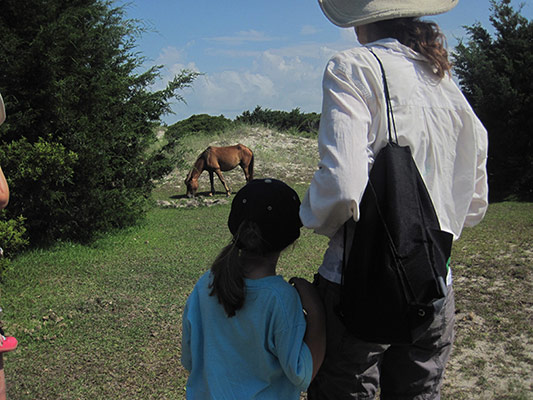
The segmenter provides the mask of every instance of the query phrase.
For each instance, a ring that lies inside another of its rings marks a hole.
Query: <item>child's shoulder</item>
[[[197,281],[193,289],[193,293],[197,292],[201,292],[207,290],[209,287],[211,283],[212,279],[212,275],[210,270],[209,270],[205,272],[204,272]]]
[[[275,275],[273,276],[269,276],[258,279],[245,279],[246,285],[251,288],[260,288],[277,289],[284,290],[292,286],[280,275]]]
[[[278,302],[283,303],[290,300],[293,301],[299,297],[295,288],[290,284],[281,275],[277,275],[254,280],[246,279],[247,290],[252,291],[260,291],[267,295],[265,296],[270,296]]]
[[[198,283],[203,282],[209,282],[211,279],[211,270],[206,270],[201,276],[198,281]]]

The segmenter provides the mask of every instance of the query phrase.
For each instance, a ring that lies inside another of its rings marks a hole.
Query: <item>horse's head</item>
[[[197,192],[199,186],[198,181],[197,179],[186,179],[185,182],[187,189],[186,195],[190,198],[195,196]]]

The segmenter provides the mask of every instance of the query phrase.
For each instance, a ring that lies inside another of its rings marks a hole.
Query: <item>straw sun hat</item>
[[[407,17],[417,17],[440,14],[448,11],[457,5],[459,0],[318,0],[321,7],[327,18],[336,25],[343,27],[351,27],[363,25],[383,20]]]

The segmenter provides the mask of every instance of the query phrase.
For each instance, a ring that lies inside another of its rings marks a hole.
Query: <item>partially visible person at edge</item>
[[[182,364],[190,372],[186,389],[188,399],[232,399],[299,400],[301,392],[306,390],[321,364],[325,350],[325,318],[322,304],[314,286],[303,278],[293,278],[289,281],[293,287],[275,272],[281,251],[294,242],[300,235],[301,222],[298,214],[300,203],[297,193],[283,182],[273,179],[251,180],[233,198],[228,224],[233,240],[220,253],[209,270],[200,278],[189,297],[183,314],[182,353]]]
[[[2,329],[0,326],[0,400],[6,400],[6,389],[5,374],[3,362],[3,353],[9,351],[14,350],[17,346],[17,340],[13,337],[5,337]],[[0,209],[4,209],[7,205],[9,201],[9,188],[5,177],[1,167],[0,168]],[[4,103],[0,93],[0,125],[2,125],[6,118]],[[3,251],[1,251],[0,257],[3,253]]]
[[[5,208],[9,201],[9,188],[6,179],[0,165],[0,210]],[[0,95],[0,125],[2,125],[6,118],[5,108],[2,96]]]
[[[339,299],[343,253],[343,225],[348,221],[348,244],[359,216],[359,206],[375,156],[387,142],[387,119],[381,70],[370,49],[381,59],[385,67],[400,146],[409,145],[433,201],[442,229],[459,238],[463,227],[472,227],[481,221],[488,207],[488,191],[486,167],[487,149],[487,133],[451,77],[451,66],[445,46],[445,38],[436,23],[423,21],[419,17],[447,12],[458,4],[456,0],[318,0],[323,12],[330,21],[341,27],[354,27],[359,41],[363,46],[340,52],[328,62],[323,79],[323,102],[318,141],[320,162],[302,204],[300,214],[304,226],[329,237],[330,241],[315,281],[326,308],[327,320],[327,348],[324,363],[308,391],[308,399],[373,399],[379,387],[381,399],[440,399],[441,381],[453,343],[454,303],[451,270],[447,278],[449,293],[442,311],[434,320],[422,338],[412,345],[400,346],[365,342],[354,337],[347,332],[334,311]]]

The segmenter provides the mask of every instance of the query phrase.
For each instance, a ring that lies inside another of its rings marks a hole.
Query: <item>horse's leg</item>
[[[209,175],[211,188],[211,192],[210,192],[209,196],[213,196],[215,194],[214,183],[214,176],[213,171],[209,171]]]
[[[228,196],[232,193],[231,192],[223,177],[220,169],[216,169],[215,172],[219,178],[223,185],[226,191],[227,196]]]

